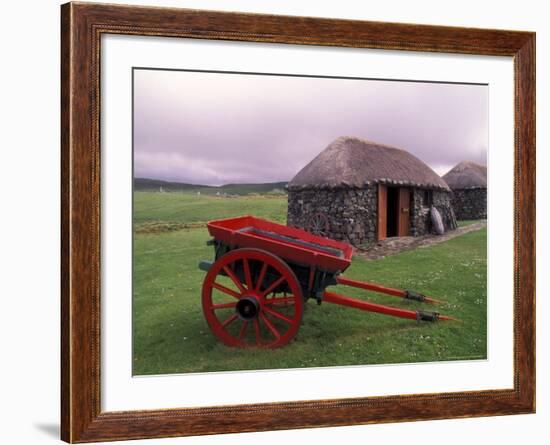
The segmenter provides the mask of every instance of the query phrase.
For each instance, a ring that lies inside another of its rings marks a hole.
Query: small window
[[[430,207],[432,204],[433,197],[432,194],[432,190],[424,190],[423,193],[423,199],[422,203],[424,207]]]

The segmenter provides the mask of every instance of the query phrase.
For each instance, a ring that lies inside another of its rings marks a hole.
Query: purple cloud
[[[486,165],[488,138],[488,86],[368,80],[335,79],[170,71],[134,70],[134,176],[202,184],[219,185],[227,183],[288,181],[306,164],[338,136],[351,135],[406,149],[442,174],[464,159]]]

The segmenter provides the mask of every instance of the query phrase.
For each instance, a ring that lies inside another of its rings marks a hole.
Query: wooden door
[[[410,190],[407,188],[399,188],[398,209],[398,236],[409,236],[410,214]]]
[[[382,240],[386,239],[387,235],[387,186],[380,184],[378,186],[378,240]]]

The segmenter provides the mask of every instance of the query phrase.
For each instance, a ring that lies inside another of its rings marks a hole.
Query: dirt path
[[[413,236],[395,238],[391,238],[381,241],[367,249],[363,249],[357,248],[354,254],[363,258],[375,260],[402,252],[418,248],[432,246],[470,232],[480,230],[487,226],[486,221],[481,221],[464,226],[440,236],[432,235],[427,235],[419,237],[411,237]]]

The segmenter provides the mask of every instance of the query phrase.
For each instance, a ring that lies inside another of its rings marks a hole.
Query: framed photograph
[[[527,413],[535,412],[535,33],[101,4],[68,3],[62,6],[62,179],[62,439],[70,443]]]

